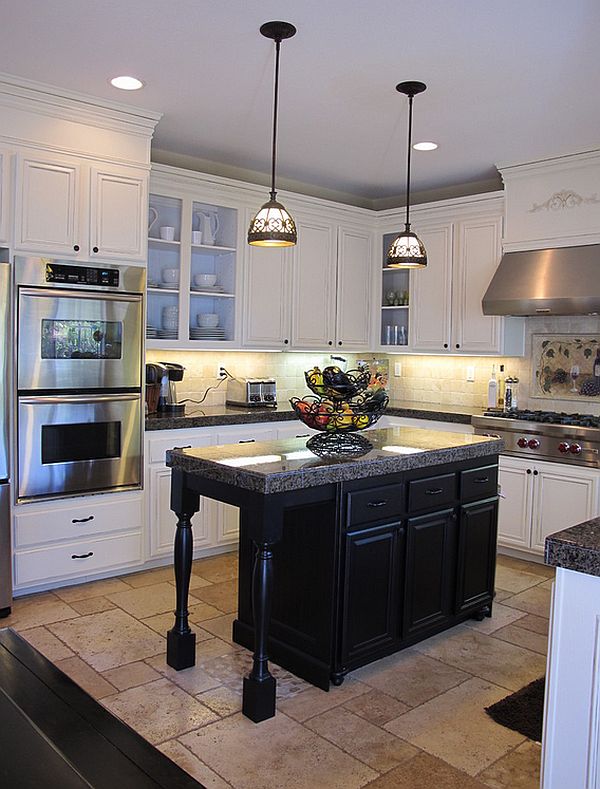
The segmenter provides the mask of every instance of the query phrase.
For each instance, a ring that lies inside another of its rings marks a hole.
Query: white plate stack
[[[190,339],[196,340],[213,341],[221,341],[226,339],[225,334],[225,328],[217,326],[212,328],[190,327]]]

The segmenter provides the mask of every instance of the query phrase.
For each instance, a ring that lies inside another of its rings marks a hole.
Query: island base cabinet
[[[456,614],[479,606],[485,606],[494,590],[497,530],[497,517],[498,509],[497,498],[485,502],[462,506],[460,513],[458,543],[457,569]]]
[[[427,632],[440,623],[444,622],[453,612],[453,603],[452,594],[454,585],[455,545],[456,517],[454,510],[446,510],[434,514],[409,519],[407,527],[406,576],[403,637],[407,639],[413,637],[421,632]]]
[[[398,591],[401,586],[400,569],[403,563],[404,530],[400,522],[353,532],[346,534],[342,626],[342,649],[341,662],[348,669],[365,657],[380,649],[387,649],[399,640],[400,625],[399,620]]]

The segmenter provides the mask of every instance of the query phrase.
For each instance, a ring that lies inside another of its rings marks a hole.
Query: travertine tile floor
[[[230,641],[236,601],[237,558],[233,553],[194,562],[189,609],[198,641],[196,666],[178,673],[165,664],[165,632],[173,623],[174,581],[170,567],[17,599],[10,619],[0,621],[0,626],[11,626],[103,704],[210,789],[315,789],[485,789],[535,789],[539,784],[540,745],[492,722],[483,708],[544,674],[552,569],[506,557],[498,558],[496,600],[493,617],[480,623],[471,621],[350,674],[342,686],[323,693],[278,667],[272,667],[278,679],[278,711],[276,717],[256,726],[241,715],[241,677],[250,667],[250,654]]]

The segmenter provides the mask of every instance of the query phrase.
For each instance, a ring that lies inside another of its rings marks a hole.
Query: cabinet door
[[[335,328],[336,254],[334,229],[331,225],[314,223],[308,220],[299,219],[300,233],[292,264],[292,327],[291,346],[310,349],[327,349],[333,345]]]
[[[498,541],[500,545],[518,548],[529,548],[532,505],[532,465],[530,461],[512,458],[500,457],[499,462],[499,481],[501,497],[499,503],[498,532]]]
[[[372,251],[372,240],[370,234],[343,228],[340,228],[338,234],[337,296],[336,337],[336,347],[341,350],[361,350],[370,348],[371,332],[371,315]]]
[[[107,168],[92,168],[90,188],[90,256],[113,259],[125,259],[131,261],[145,261],[146,257],[147,214],[148,196],[148,172],[141,170]]]
[[[458,545],[456,603],[456,613],[480,607],[491,601],[494,593],[498,501],[494,499],[461,507],[459,524]]]
[[[78,252],[85,254],[87,239],[81,238],[80,218],[81,171],[77,162],[67,158],[47,159],[43,157],[17,155],[17,180],[15,220],[15,248],[73,257]]]
[[[7,149],[0,148],[0,242],[8,245],[10,238],[10,225],[9,221],[11,208],[10,201],[10,155]]]
[[[150,474],[151,506],[150,553],[151,558],[163,556],[172,554],[173,550],[177,519],[174,512],[170,508],[171,476],[171,470],[163,466],[151,467]],[[192,518],[193,548],[208,547],[211,543],[211,522],[215,517],[216,503],[200,496],[200,509]]]
[[[453,231],[451,223],[434,227],[417,227],[417,233],[426,247],[428,258],[427,269],[410,271],[410,298],[409,344],[414,351],[449,351],[451,338],[452,246]]]
[[[545,539],[548,535],[598,516],[599,512],[598,504],[600,481],[600,473],[596,470],[582,468],[554,463],[536,463],[533,472],[535,483],[535,491],[533,505],[531,547],[543,553]]]
[[[268,441],[277,438],[277,428],[251,424],[227,429],[221,429],[216,436],[217,444],[253,443],[257,441]],[[239,508],[225,503],[217,503],[218,510],[216,544],[229,544],[237,541],[239,534]]]
[[[462,221],[456,226],[456,245],[453,272],[453,320],[452,343],[453,349],[476,354],[483,353],[498,353],[502,351],[503,318],[496,316],[485,316],[482,311],[482,299],[497,268],[501,255],[502,218],[499,216]]]
[[[454,612],[454,595],[453,582],[455,575],[456,551],[455,547],[456,517],[453,510],[447,510],[408,520],[407,531],[403,639],[411,638],[421,632],[427,631],[442,623]]]
[[[248,245],[246,254],[243,330],[243,345],[250,347],[283,349],[290,345],[290,291],[289,275],[290,261],[289,250],[254,247]]]
[[[404,533],[398,522],[346,534],[343,601],[342,665],[347,666],[384,648],[398,640],[400,607],[399,598],[400,581],[399,572]]]

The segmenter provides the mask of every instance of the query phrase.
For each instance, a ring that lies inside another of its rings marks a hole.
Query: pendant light
[[[418,81],[405,81],[396,86],[397,91],[408,96],[409,101],[407,172],[406,193],[406,212],[405,229],[393,242],[388,251],[386,265],[392,268],[423,268],[427,266],[427,254],[423,244],[414,232],[410,230],[409,212],[410,206],[411,149],[412,139],[412,115],[413,97],[426,90],[426,85]]]
[[[263,205],[251,221],[248,232],[248,244],[256,246],[273,247],[281,247],[292,246],[297,243],[297,232],[294,220],[282,204],[278,201],[275,186],[278,102],[280,45],[282,40],[293,37],[297,29],[290,23],[278,21],[272,21],[262,25],[259,31],[262,35],[275,41],[275,71],[273,117],[271,183],[270,200]]]

